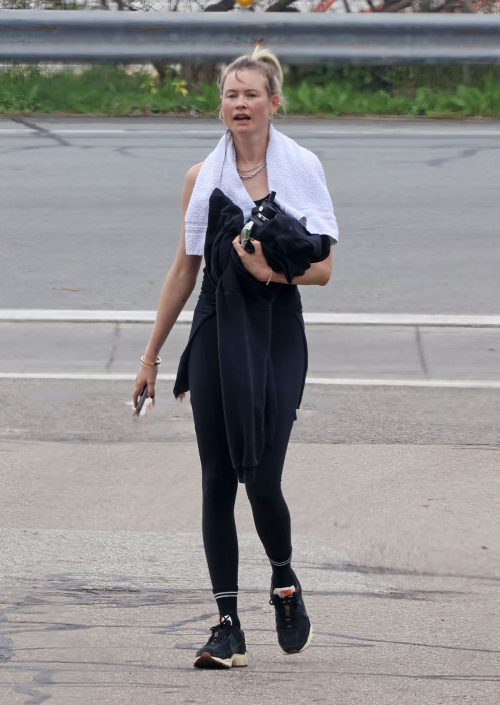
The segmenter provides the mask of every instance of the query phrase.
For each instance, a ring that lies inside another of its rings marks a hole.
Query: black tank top
[[[255,201],[253,202],[257,205],[259,205],[271,194],[268,194],[268,195],[262,198]]]

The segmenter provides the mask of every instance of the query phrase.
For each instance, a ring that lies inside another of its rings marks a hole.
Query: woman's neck
[[[237,164],[240,169],[249,168],[260,165],[266,158],[267,147],[269,142],[269,129],[267,125],[263,130],[257,131],[247,135],[232,134],[233,141],[236,153],[236,160]]]

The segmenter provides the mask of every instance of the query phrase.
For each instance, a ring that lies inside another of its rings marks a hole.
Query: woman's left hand
[[[240,242],[240,233],[234,239],[232,243],[240,257],[242,263],[247,270],[251,274],[257,279],[262,282],[267,281],[270,273],[270,267],[262,251],[262,246],[259,240],[252,239],[252,243],[255,249],[254,253],[247,252],[242,246]]]

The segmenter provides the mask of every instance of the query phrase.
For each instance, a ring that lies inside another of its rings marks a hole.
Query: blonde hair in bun
[[[219,94],[222,95],[225,81],[228,75],[239,70],[249,69],[261,71],[266,79],[267,94],[270,98],[273,94],[278,94],[280,98],[280,106],[286,114],[286,100],[283,93],[283,71],[280,63],[277,57],[267,48],[257,45],[251,54],[245,54],[235,59],[220,72],[217,83],[219,90]]]

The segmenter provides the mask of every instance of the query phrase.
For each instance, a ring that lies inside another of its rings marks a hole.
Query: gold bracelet
[[[270,274],[268,279],[266,283],[267,286],[270,283],[273,273],[272,267],[270,273]]]
[[[161,363],[161,359],[158,355],[155,362],[148,362],[145,360],[145,356],[144,354],[141,358],[141,364],[146,367],[155,367],[160,365]]]

